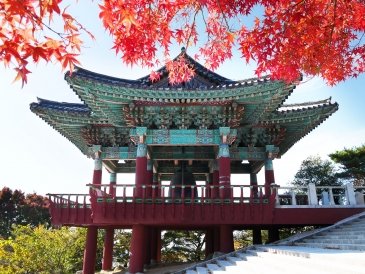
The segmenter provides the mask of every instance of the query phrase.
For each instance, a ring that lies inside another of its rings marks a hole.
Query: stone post
[[[346,197],[348,205],[356,205],[355,193],[354,188],[352,183],[348,183],[344,185],[346,186],[345,187]]]
[[[318,200],[316,190],[315,184],[313,183],[309,183],[308,186],[308,204],[311,205],[318,205]]]

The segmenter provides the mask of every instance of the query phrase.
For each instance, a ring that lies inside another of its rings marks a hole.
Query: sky
[[[20,189],[28,194],[34,192],[44,195],[48,193],[87,193],[89,189],[85,185],[91,182],[93,170],[93,160],[85,156],[70,142],[29,110],[29,105],[37,100],[37,97],[56,101],[80,103],[80,101],[63,79],[64,75],[59,64],[47,64],[41,63],[30,68],[32,72],[26,85],[22,89],[20,82],[12,83],[15,75],[13,70],[0,67],[0,144],[1,148],[0,165],[0,187],[8,186],[12,189]],[[320,78],[307,79],[296,88],[285,103],[298,103],[319,100],[330,97],[339,104],[339,110],[323,123],[297,143],[280,159],[274,159],[274,166],[276,183],[283,186],[288,184],[293,178],[303,160],[312,155],[318,155],[324,158],[331,152],[360,145],[365,143],[365,74],[356,79],[350,79],[333,87],[329,87]],[[97,2],[87,1],[79,1],[74,12],[81,23],[87,27],[96,37],[95,41],[86,40],[80,60],[83,68],[108,75],[130,79],[134,79],[147,75],[150,71],[137,67],[126,67],[118,56],[111,50],[112,40],[102,27],[98,15]],[[236,52],[232,60],[221,66],[216,72],[230,79],[239,80],[253,77],[253,65],[247,66]],[[232,183],[249,183],[247,176],[232,176]],[[133,176],[118,176],[118,183],[134,183]],[[103,182],[108,184],[108,174],[104,169],[103,176]],[[263,171],[258,176],[259,185],[264,183]],[[174,50],[177,55],[181,49],[178,45]],[[195,53],[187,51],[193,57]]]

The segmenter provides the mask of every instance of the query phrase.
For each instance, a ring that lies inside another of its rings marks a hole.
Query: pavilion
[[[92,182],[88,186],[91,194],[83,195],[64,194],[51,195],[52,224],[87,227],[87,239],[85,248],[83,273],[94,273],[97,230],[106,229],[104,248],[103,269],[108,270],[112,265],[113,238],[114,228],[132,228],[131,256],[129,269],[131,273],[143,272],[144,265],[159,261],[161,249],[161,230],[171,229],[206,230],[206,255],[215,251],[228,252],[233,250],[233,229],[254,229],[254,243],[261,243],[261,229],[268,229],[270,242],[278,239],[278,228],[295,225],[329,224],[351,214],[340,210],[331,215],[325,210],[313,215],[304,209],[299,212],[276,208],[273,160],[280,157],[302,138],[338,110],[338,104],[328,99],[315,102],[285,105],[285,101],[295,88],[295,84],[272,80],[269,76],[239,81],[230,80],[205,68],[184,52],[180,52],[195,70],[195,76],[190,81],[173,86],[169,84],[166,67],[160,69],[161,78],[153,83],[148,76],[135,80],[120,79],[77,68],[71,74],[66,72],[65,79],[81,100],[81,104],[57,102],[41,99],[30,105],[31,110],[71,142],[84,154],[95,162]],[[230,185],[231,174],[250,174],[250,181],[237,185]],[[135,172],[135,182],[116,183],[116,175]],[[101,180],[102,166],[110,173],[110,181],[102,184]],[[265,182],[258,184],[256,175],[263,167],[265,171]],[[181,177],[177,183],[166,184],[179,172]],[[192,174],[194,179],[188,183],[183,180]],[[205,182],[198,186],[195,181]]]

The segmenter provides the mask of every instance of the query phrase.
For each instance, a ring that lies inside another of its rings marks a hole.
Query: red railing
[[[50,209],[52,220],[53,225],[72,224],[76,224],[80,225],[87,224],[91,223],[91,204],[90,195],[86,194],[48,194],[50,202]]]
[[[274,195],[275,188],[271,190],[273,191],[266,196],[264,186],[233,185],[229,186],[205,185],[145,185],[137,186],[133,184],[112,184],[94,185],[90,184],[88,185],[91,189],[91,195],[96,202],[124,202],[128,203],[135,202],[139,203],[143,202],[148,203],[218,203],[230,204],[249,203],[251,202],[256,203],[268,203],[270,197]],[[108,194],[110,193],[115,193],[115,195]]]

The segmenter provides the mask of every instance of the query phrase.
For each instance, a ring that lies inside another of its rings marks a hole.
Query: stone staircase
[[[333,274],[337,273],[342,274],[365,274],[365,212],[346,219],[332,226],[288,238],[273,245],[256,246],[226,254],[198,264],[190,268],[176,272],[174,274],[246,274],[279,274],[292,273],[305,274],[309,273],[320,274]]]

